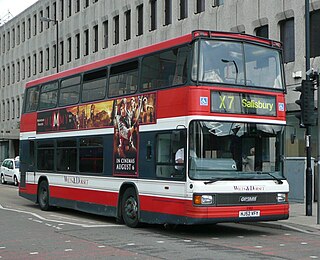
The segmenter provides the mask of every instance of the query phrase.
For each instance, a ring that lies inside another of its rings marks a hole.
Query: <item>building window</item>
[[[70,17],[72,13],[72,0],[66,0],[68,1],[67,4],[67,17]]]
[[[89,53],[89,31],[87,28],[84,32],[84,56],[87,56]]]
[[[213,0],[213,7],[216,7],[224,4],[224,0]]]
[[[2,72],[2,86],[5,87],[5,79],[6,81],[5,74],[5,67],[3,67]]]
[[[64,0],[60,0],[60,21],[63,21],[64,19]]]
[[[17,61],[17,82],[21,81],[20,80],[20,75],[21,77],[20,73],[21,69],[20,71],[20,61]]]
[[[55,43],[53,46],[53,52],[52,50],[53,55],[52,59],[53,58],[52,62],[53,66],[53,68],[56,68],[57,64],[56,63],[56,59],[57,53],[56,49],[57,47]]]
[[[84,31],[84,56],[90,55],[89,54],[89,29],[88,29]]]
[[[84,7],[82,8],[87,8],[89,5],[89,0],[84,0]]]
[[[50,17],[50,8],[48,5],[46,8],[46,17]],[[47,30],[49,28],[49,24],[51,23],[48,22],[46,23],[44,24],[46,24],[45,27]]]
[[[15,64],[12,64],[12,84],[16,83],[15,82]]]
[[[5,87],[5,67],[3,67],[2,72],[2,87]]]
[[[3,101],[2,104],[2,121],[5,121],[5,101]]]
[[[280,22],[280,39],[283,44],[283,50],[284,62],[286,63],[294,61],[295,57],[295,46],[294,27],[294,18],[291,18]]]
[[[205,0],[196,0],[196,13],[200,13],[205,11]]]
[[[150,0],[150,8],[151,14],[150,19],[151,19],[150,23],[151,25],[150,30],[152,31],[157,29],[157,15],[156,17],[157,9],[157,0]]]
[[[50,60],[49,51],[49,47],[47,47],[46,50],[46,71],[48,71],[50,67]]]
[[[16,47],[15,46],[15,28],[13,28],[12,31],[12,48]]]
[[[10,85],[10,67],[8,64],[7,69],[7,85]]]
[[[40,22],[39,27],[39,31],[40,33],[43,32],[43,22]],[[43,16],[43,11],[41,10],[39,14],[40,19],[40,21]]]
[[[27,38],[30,39],[31,37],[31,20],[32,19],[28,18],[27,23],[28,29],[27,27],[28,31],[27,34]]]
[[[107,20],[103,22],[103,34],[104,32],[103,39],[103,46],[104,50],[106,48],[108,48],[108,20]]]
[[[172,0],[165,0],[164,4],[165,4],[164,10],[165,14],[164,25],[168,25],[172,23]]]
[[[5,53],[5,34],[3,34],[2,39],[2,53]]]
[[[15,117],[15,112],[16,114],[15,109],[15,101],[13,98],[11,104],[12,102],[12,119],[16,118]]]
[[[52,9],[53,15],[52,16],[53,18],[51,19],[56,20],[57,20],[57,9],[56,2],[54,2],[53,5],[53,11]]]
[[[137,36],[142,35],[143,33],[143,4],[142,4],[138,6],[137,7],[137,15],[138,13],[137,17],[138,21],[137,19]]]
[[[80,57],[80,35],[79,33],[75,35],[75,47],[76,45],[75,50],[75,59],[79,59]]]
[[[10,49],[10,31],[8,31],[7,34],[7,51],[11,50]]]
[[[17,45],[21,44],[20,43],[20,25],[17,25]]]
[[[114,22],[114,45],[118,44],[119,42],[119,15],[118,15],[113,18]]]
[[[64,43],[62,40],[59,45],[60,53],[60,60],[59,64],[62,65],[64,64]]]
[[[9,122],[10,118],[10,102],[11,101],[7,100],[7,119]]]
[[[93,28],[94,45],[93,53],[94,51],[94,53],[98,51],[98,41],[99,43],[98,38],[98,25],[95,25]]]
[[[39,73],[42,73],[43,71],[43,51],[40,51],[39,54]]]
[[[125,40],[129,40],[131,37],[131,10],[129,10],[125,12]]]
[[[180,5],[179,3],[180,7],[179,9],[180,13],[179,20],[180,20],[184,19],[188,17],[188,11],[187,0],[180,0]]]
[[[269,36],[268,29],[268,25],[266,25],[256,28],[256,36],[262,37],[264,38],[268,38]]]
[[[319,35],[320,29],[320,11],[318,10],[313,12],[310,15],[310,55],[311,57],[315,57],[320,56],[320,48],[319,44],[320,40],[320,33]]]
[[[80,0],[76,0],[75,3],[75,13],[78,13],[80,10]]]
[[[25,71],[26,67],[26,63],[24,58],[22,61],[22,80],[24,80],[26,76],[26,69]]]
[[[20,116],[20,99],[21,98],[17,97],[17,118],[21,117]]]
[[[22,42],[26,41],[25,40],[25,28],[26,30],[25,26],[25,22],[22,22],[22,33],[21,38],[22,36]]]
[[[37,57],[35,53],[33,56],[33,75],[36,75],[37,71]]]
[[[67,62],[71,62],[72,50],[71,38],[70,36],[67,40],[67,48],[68,46],[67,53],[68,51],[67,58]]]
[[[34,23],[33,30],[33,35],[34,37],[37,33],[37,16],[36,13],[33,17],[33,25]]]

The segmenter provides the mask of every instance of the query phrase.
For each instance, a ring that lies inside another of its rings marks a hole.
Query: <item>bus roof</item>
[[[73,68],[57,73],[46,76],[27,82],[26,87],[29,87],[59,79],[65,77],[71,76],[75,74],[96,69],[102,67],[115,63],[123,61],[137,57],[142,55],[147,54],[183,44],[192,42],[195,38],[226,39],[230,39],[243,40],[263,44],[277,48],[281,48],[282,46],[280,42],[267,39],[242,33],[223,32],[203,30],[196,30],[191,33],[168,40],[151,45],[124,53],[107,58],[101,60],[86,64]]]

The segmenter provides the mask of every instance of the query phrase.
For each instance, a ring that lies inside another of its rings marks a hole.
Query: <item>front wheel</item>
[[[14,185],[16,186],[20,185],[19,184],[18,180],[16,176],[14,176]]]
[[[49,202],[49,189],[48,182],[46,181],[41,181],[38,188],[38,202],[41,210],[46,211],[50,209]]]
[[[128,188],[124,193],[124,194],[122,198],[121,208],[122,212],[122,216],[125,223],[128,227],[130,227],[134,228],[139,226],[139,207],[137,197],[137,195],[134,188]]]
[[[1,184],[6,184],[5,178],[3,174],[1,174]]]

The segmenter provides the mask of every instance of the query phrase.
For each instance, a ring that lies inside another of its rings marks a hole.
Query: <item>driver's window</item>
[[[13,169],[13,162],[11,161],[9,161],[8,167],[9,169]]]

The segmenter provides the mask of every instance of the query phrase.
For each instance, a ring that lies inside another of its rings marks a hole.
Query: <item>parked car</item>
[[[10,182],[14,184],[17,187],[20,181],[20,172],[19,168],[20,166],[20,162],[18,157],[17,157],[13,159],[9,158],[4,160],[1,165],[0,176],[1,180],[1,184],[6,184],[4,183]]]

